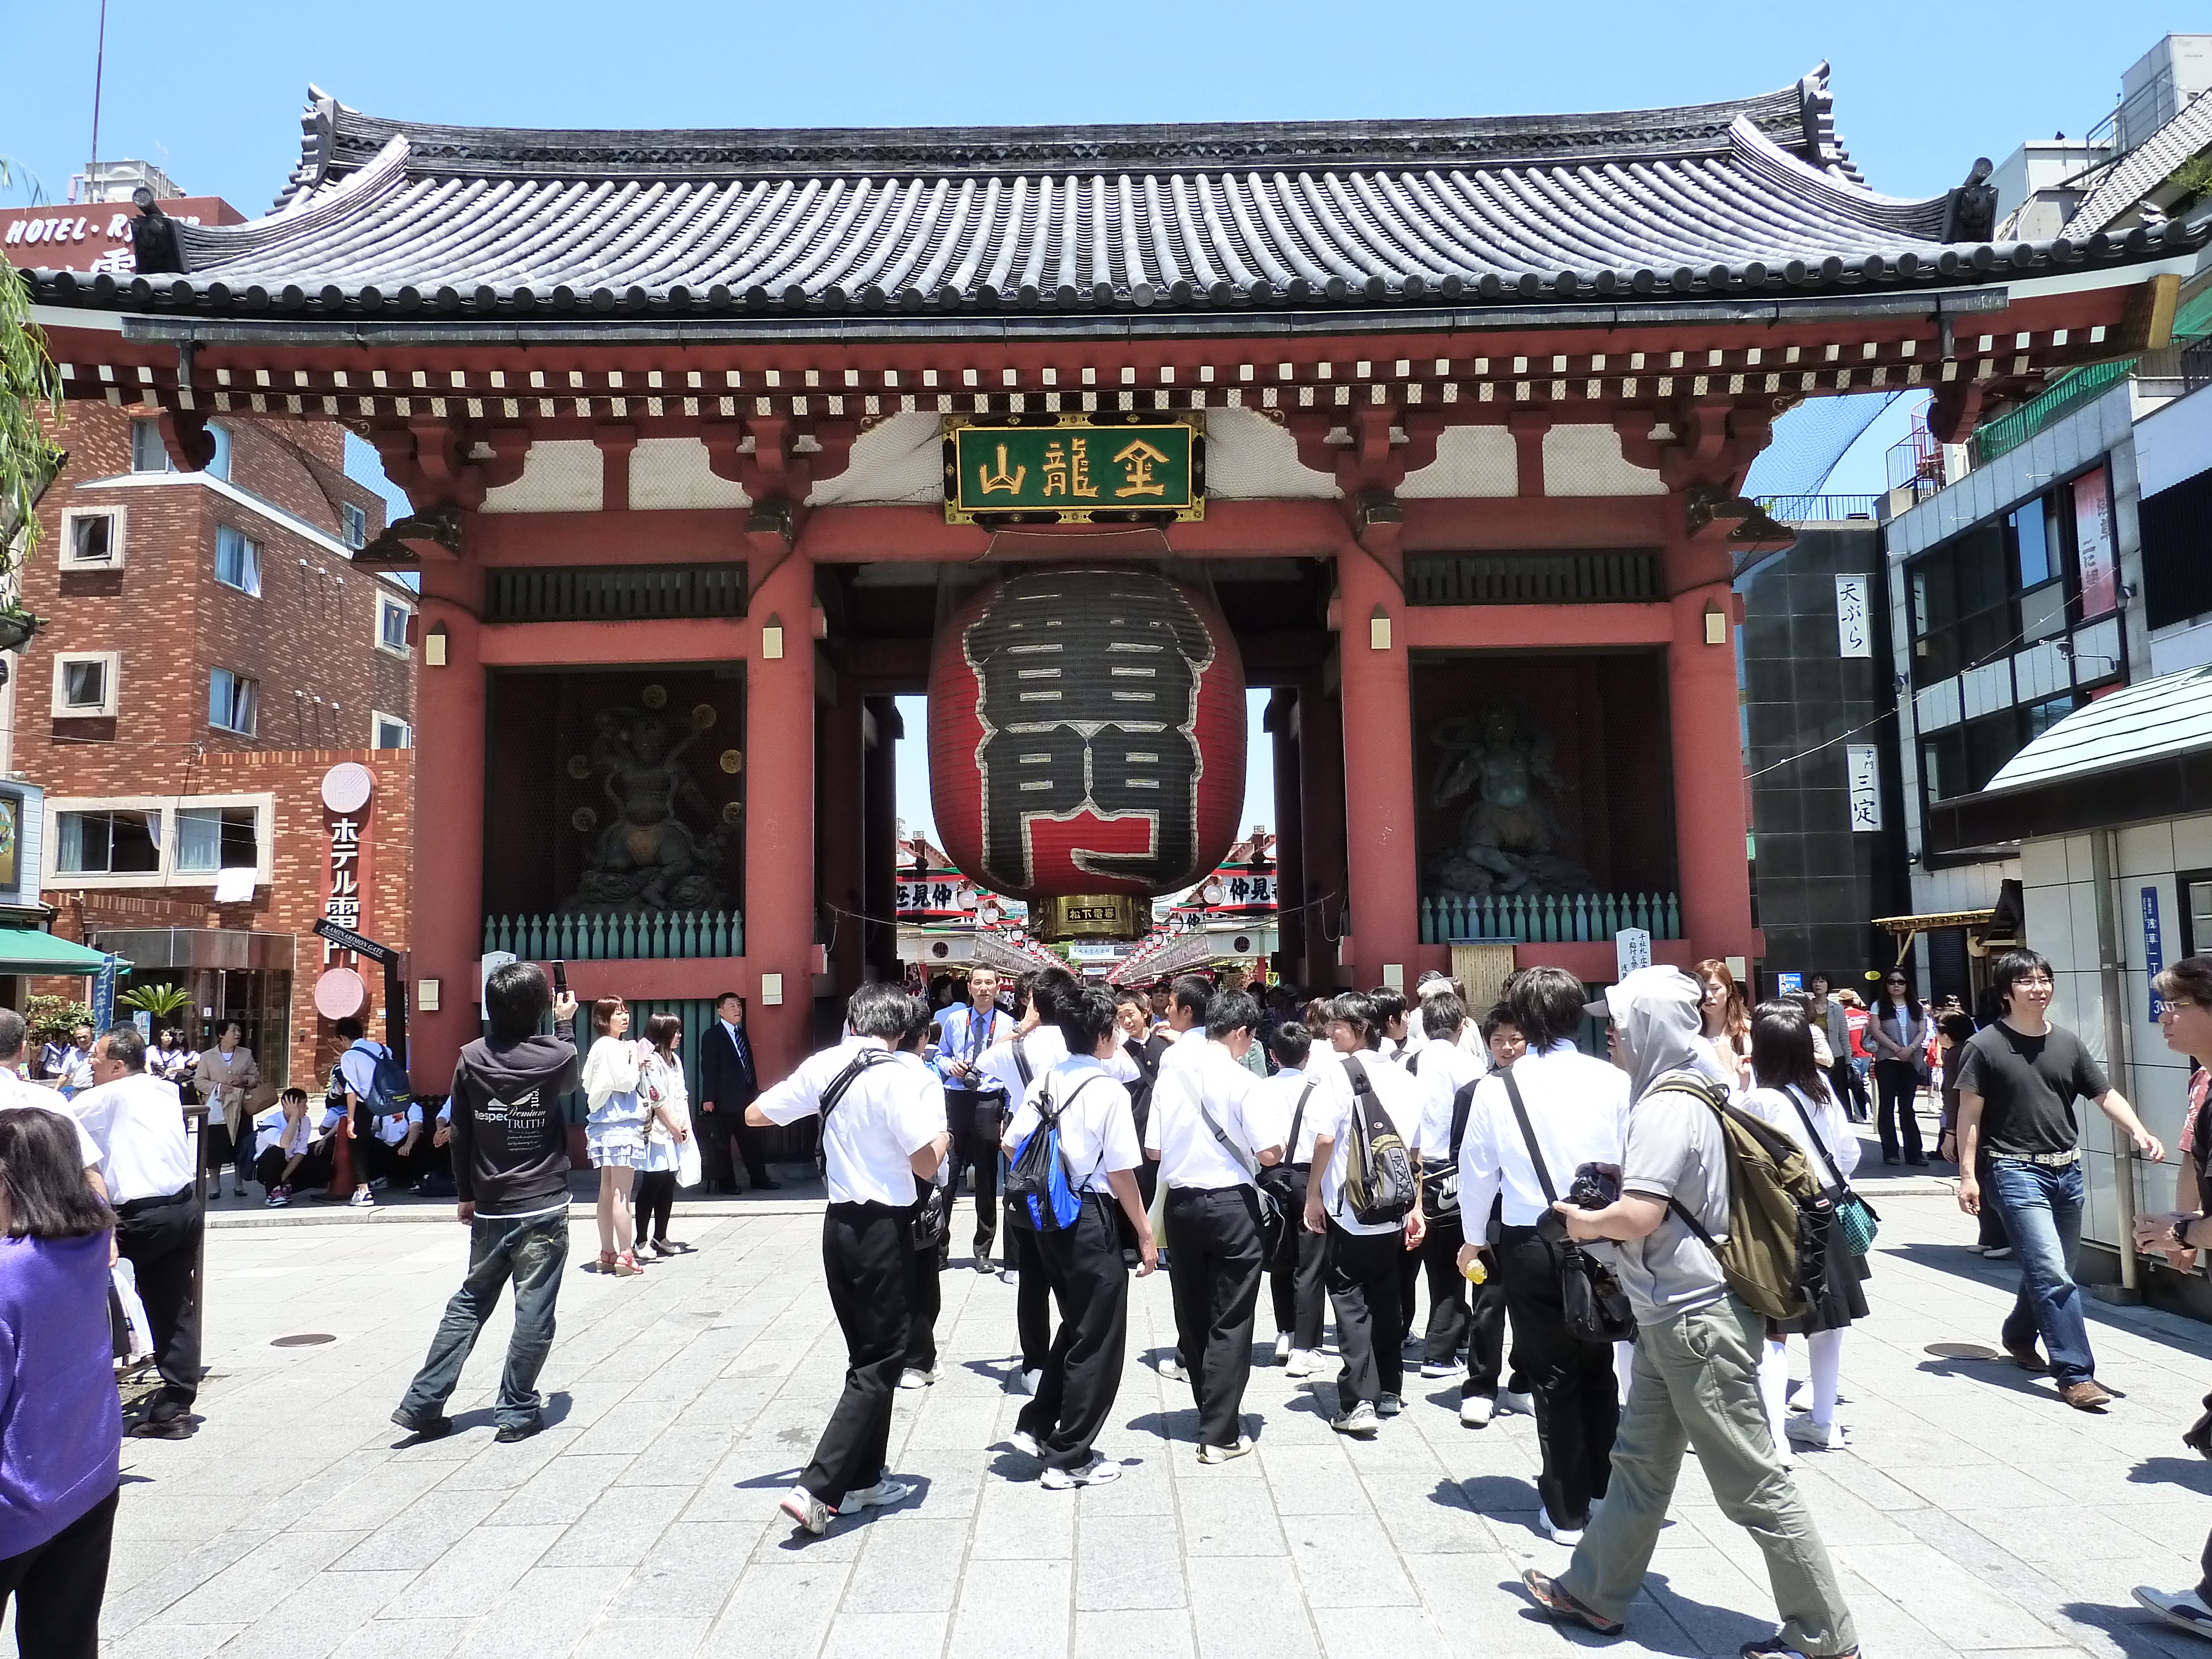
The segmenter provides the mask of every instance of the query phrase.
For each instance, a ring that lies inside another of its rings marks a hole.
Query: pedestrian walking
[[[1271,1190],[1285,1220],[1268,1267],[1271,1294],[1277,1333],[1274,1356],[1291,1378],[1304,1378],[1319,1366],[1326,1310],[1326,1238],[1304,1224],[1314,1146],[1322,1115],[1316,1100],[1320,1080],[1306,1070],[1314,1040],[1304,1024],[1294,1020],[1278,1024],[1267,1042],[1279,1069],[1262,1087],[1269,1093],[1273,1118],[1285,1124],[1283,1162],[1263,1172],[1261,1182]]]
[[[1911,996],[1910,981],[1901,969],[1893,969],[1884,975],[1882,994],[1865,1035],[1872,1051],[1878,1104],[1877,1127],[1885,1165],[1926,1166],[1917,1112],[1917,1094],[1926,1080],[1925,1048],[1931,1028],[1923,1006]]]
[[[1831,1251],[1820,1280],[1824,1291],[1818,1304],[1788,1325],[1770,1325],[1760,1373],[1762,1393],[1777,1448],[1796,1446],[1825,1451],[1847,1443],[1835,1420],[1844,1334],[1852,1322],[1867,1317],[1868,1308],[1862,1285],[1869,1274],[1864,1256],[1851,1254],[1841,1228],[1831,1228]],[[1857,1166],[1862,1147],[1814,1055],[1811,1027],[1798,1003],[1782,999],[1760,1004],[1753,1015],[1752,1056],[1755,1085],[1740,1104],[1803,1147],[1815,1178],[1838,1209],[1847,1200],[1850,1177]],[[1810,1407],[1793,1416],[1787,1414],[1789,1370],[1787,1337],[1803,1334],[1810,1356]]]
[[[641,1070],[648,1045],[629,1038],[630,1013],[623,998],[598,999],[592,1012],[595,1039],[583,1065],[582,1085],[587,1098],[586,1144],[591,1164],[599,1173],[596,1217],[599,1245],[598,1272],[633,1278],[641,1272],[635,1249],[632,1188],[636,1174],[647,1163],[646,1128],[649,1112],[638,1093]]]
[[[2003,1000],[2003,1015],[1966,1042],[1960,1072],[1960,1206],[1969,1215],[1994,1201],[2021,1264],[2021,1279],[2014,1306],[2001,1329],[2001,1341],[2015,1363],[2031,1373],[2050,1372],[2064,1402],[2083,1411],[2102,1411],[2113,1397],[2097,1382],[2080,1286],[2074,1277],[2085,1193],[2075,1101],[2086,1097],[2130,1138],[2136,1155],[2151,1163],[2162,1162],[2164,1149],[2075,1035],[2048,1019],[2055,984],[2048,960],[2033,951],[2013,950],[2000,956],[1991,969],[1992,983]],[[1984,1191],[1973,1164],[1986,1145],[1990,1185]]]
[[[120,1481],[121,1420],[108,1316],[109,1249],[116,1218],[103,1198],[83,1180],[76,1128],[57,1112],[0,1110],[0,1613],[13,1601],[16,1643],[22,1659],[91,1659],[100,1650],[99,1627]]]
[[[915,1177],[933,1176],[951,1146],[939,1093],[930,1089],[925,1066],[900,1064],[894,1049],[926,1011],[895,985],[864,984],[848,1002],[846,1040],[811,1057],[746,1108],[747,1123],[761,1129],[818,1115],[828,1196],[821,1249],[830,1297],[848,1352],[842,1392],[803,1473],[780,1506],[801,1528],[819,1536],[834,1516],[902,1502],[914,1488],[891,1478],[885,1464],[894,1394],[908,1350]]]
[[[1426,1224],[1421,1248],[1407,1254],[1426,1279],[1429,1313],[1422,1339],[1420,1376],[1437,1380],[1461,1373],[1462,1401],[1475,1395],[1479,1346],[1469,1342],[1468,1285],[1457,1258],[1465,1237],[1460,1197],[1460,1152],[1477,1082],[1488,1072],[1486,1058],[1462,1047],[1459,1037],[1468,1021],[1465,1002],[1443,981],[1443,988],[1422,994],[1417,1014],[1424,1042],[1406,1055],[1405,1068],[1415,1079],[1423,1106],[1417,1149],[1421,1161],[1421,1208]],[[1468,1352],[1466,1370],[1462,1374],[1458,1357],[1463,1347]],[[1487,1391],[1494,1400],[1497,1379],[1492,1376]],[[1409,1310],[1413,1303],[1401,1288],[1401,1300]]]
[[[949,1255],[953,1202],[957,1189],[957,1153],[950,1151],[932,1176],[915,1176],[917,1198],[913,1224],[907,1347],[897,1386],[910,1390],[933,1386],[943,1377],[935,1328],[942,1308],[942,1273]],[[940,1018],[918,1001],[897,1051],[901,1062],[921,1067],[925,1119],[932,1109],[942,1114],[947,1092],[927,1056]],[[1000,1154],[994,1144],[989,1157],[994,1170]]]
[[[1060,1321],[1033,1396],[1018,1416],[1014,1449],[1044,1463],[1040,1485],[1054,1491],[1103,1484],[1119,1478],[1121,1466],[1095,1452],[1095,1443],[1116,1398],[1125,1352],[1129,1273],[1109,1206],[1118,1205],[1138,1238],[1138,1277],[1152,1273],[1158,1260],[1150,1223],[1141,1206],[1134,1171],[1142,1157],[1124,1083],[1112,1075],[1108,1061],[1122,1059],[1113,1000],[1102,990],[1052,983],[1048,990],[1060,1042],[1070,1052],[1029,1086],[1011,1121],[1003,1147],[1016,1158],[1032,1134],[1056,1131],[1063,1170],[1075,1200],[1074,1214],[1033,1229],[1034,1254],[1058,1307]],[[1040,975],[1041,985],[1062,969]]]
[[[1673,1497],[1686,1447],[1694,1449],[1723,1516],[1748,1531],[1765,1560],[1781,1620],[1775,1637],[1746,1643],[1743,1659],[1844,1659],[1858,1652],[1851,1619],[1810,1513],[1779,1460],[1759,1394],[1757,1376],[1763,1321],[1730,1291],[1716,1257],[1701,1239],[1729,1231],[1730,1194],[1728,1149],[1704,1066],[1705,987],[1675,968],[1635,969],[1589,1008],[1611,1020],[1610,1051],[1628,1075],[1631,1098],[1618,1200],[1597,1209],[1557,1203],[1569,1237],[1598,1246],[1611,1256],[1638,1322],[1633,1382],[1619,1425],[1607,1492],[1565,1571],[1555,1578],[1530,1568],[1522,1580],[1536,1603],[1554,1620],[1618,1635],[1643,1583]]]
[[[451,1087],[448,1144],[458,1198],[455,1217],[471,1229],[469,1267],[462,1285],[447,1305],[425,1358],[392,1420],[422,1440],[443,1437],[453,1426],[443,1413],[476,1341],[510,1280],[514,1292],[514,1325],[495,1404],[495,1442],[512,1444],[543,1431],[543,1398],[535,1386],[554,1340],[558,1291],[568,1250],[568,1136],[558,1099],[580,1086],[581,1061],[574,1035],[577,1003],[565,990],[554,996],[544,970],[530,962],[505,963],[488,975],[483,999],[488,1034],[464,1047]],[[547,1012],[554,1017],[551,1036],[538,1035]]]
[[[179,1438],[191,1432],[200,1374],[202,1309],[191,1289],[205,1216],[195,1190],[195,1168],[176,1087],[144,1072],[146,1042],[134,1023],[118,1022],[94,1042],[88,1060],[94,1085],[70,1102],[72,1112],[100,1150],[102,1176],[117,1218],[116,1249],[131,1265],[150,1328],[161,1386],[131,1426],[135,1436]]]
[[[1853,1049],[1849,1011],[1841,995],[1832,990],[1827,975],[1815,972],[1809,979],[1809,994],[1814,999],[1814,1018],[1819,1023],[1831,1056],[1828,1071],[1832,1091],[1844,1106],[1850,1121],[1870,1121],[1872,1115],[1869,1101],[1852,1060]]]
[[[1141,1145],[1148,1128],[1152,1097],[1161,1061],[1171,1047],[1170,1040],[1153,1030],[1146,1000],[1134,991],[1124,990],[1115,994],[1117,1021],[1121,1035],[1121,1050],[1139,1073],[1138,1080],[1128,1085],[1133,1116]],[[1148,1213],[1152,1210],[1157,1194],[1158,1165],[1148,1158],[1138,1170],[1139,1193]],[[1133,1247],[1133,1237],[1124,1237],[1124,1251]]]
[[[635,1249],[641,1261],[649,1251],[656,1260],[693,1252],[693,1246],[669,1238],[669,1229],[676,1191],[697,1184],[702,1168],[692,1129],[684,1073],[678,1053],[683,1024],[678,1016],[665,1013],[648,1016],[645,1032],[647,1047],[639,1069],[638,1095],[647,1114],[645,1133],[645,1161],[635,1179],[633,1194]]]
[[[1175,1245],[1169,1267],[1178,1351],[1198,1407],[1200,1462],[1221,1463],[1249,1452],[1252,1443],[1242,1427],[1242,1403],[1251,1366],[1252,1334],[1263,1267],[1279,1230],[1263,1232],[1259,1177],[1262,1168],[1281,1161],[1285,1132],[1272,1109],[1272,1095],[1243,1064],[1260,1018],[1257,1005],[1245,991],[1231,991],[1211,999],[1203,1042],[1187,1037],[1174,1047],[1160,1068],[1142,1146],[1166,1188],[1165,1216]]]
[[[948,1003],[939,1018],[939,1050],[934,1069],[943,1085],[948,1127],[952,1136],[953,1182],[956,1188],[963,1174],[972,1171],[974,1199],[973,1266],[977,1273],[992,1274],[999,1214],[998,1169],[1006,1094],[981,1064],[986,1051],[1013,1036],[1014,1020],[998,1008],[999,975],[994,969],[979,965],[968,975],[969,1001]]]
[[[1717,958],[1698,962],[1692,969],[1702,985],[1701,1022],[1705,1053],[1732,1093],[1740,1092],[1748,1083],[1749,1011],[1745,994],[1726,962]]]
[[[1565,1231],[1552,1206],[1586,1168],[1620,1166],[1626,1125],[1627,1082],[1620,1069],[1581,1053],[1576,1046],[1588,994],[1581,981],[1562,969],[1539,966],[1516,975],[1509,982],[1504,1008],[1527,1052],[1475,1085],[1459,1163],[1462,1201],[1468,1212],[1488,1215],[1493,1202],[1501,1206],[1495,1273],[1510,1316],[1516,1358],[1527,1373],[1541,1454],[1539,1525],[1554,1540],[1572,1546],[1588,1526],[1593,1504],[1606,1495],[1620,1408],[1612,1344],[1571,1330],[1564,1298]],[[1459,1252],[1462,1266],[1473,1258],[1480,1242],[1470,1240]]]
[[[703,1179],[716,1193],[737,1194],[736,1164],[742,1159],[753,1191],[778,1191],[781,1184],[770,1178],[758,1132],[750,1126],[745,1109],[758,1093],[758,1080],[744,1019],[744,1000],[738,992],[724,991],[714,1000],[715,1018],[703,1035],[700,1060],[700,1105],[694,1128],[701,1141]]]

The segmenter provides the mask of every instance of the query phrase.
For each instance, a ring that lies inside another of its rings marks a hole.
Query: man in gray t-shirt
[[[1566,1235],[1612,1259],[1639,1327],[1629,1395],[1614,1438],[1606,1499],[1577,1542],[1571,1565],[1555,1579],[1532,1569],[1522,1574],[1528,1592],[1552,1619],[1615,1636],[1640,1589],[1673,1496],[1685,1444],[1693,1448],[1723,1512],[1749,1530],[1765,1560],[1782,1625],[1775,1637],[1745,1646],[1747,1659],[1856,1654],[1852,1621],[1809,1513],[1780,1462],[1757,1385],[1765,1322],[1729,1291],[1714,1255],[1691,1232],[1676,1206],[1719,1239],[1730,1226],[1729,1172],[1717,1085],[1700,1066],[1702,986],[1679,969],[1655,967],[1632,972],[1589,1011],[1610,1020],[1613,1059],[1630,1073],[1632,1097],[1618,1201],[1600,1210],[1554,1204]]]

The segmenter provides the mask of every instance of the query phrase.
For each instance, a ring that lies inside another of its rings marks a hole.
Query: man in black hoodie
[[[392,1420],[424,1440],[443,1437],[453,1426],[442,1412],[479,1334],[510,1278],[515,1285],[515,1318],[496,1407],[497,1442],[519,1442],[543,1430],[542,1401],[535,1384],[555,1335],[555,1305],[568,1248],[568,1139],[557,1101],[579,1086],[580,1063],[574,1039],[575,1000],[565,992],[553,999],[543,969],[526,961],[495,969],[486,985],[485,1006],[490,1035],[466,1045],[457,1066],[451,1096],[450,1140],[460,1220],[471,1225],[471,1261],[463,1285],[448,1304],[426,1360]],[[536,1034],[549,1006],[556,1019],[553,1036]]]

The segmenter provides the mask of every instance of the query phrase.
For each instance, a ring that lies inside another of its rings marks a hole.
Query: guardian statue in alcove
[[[1553,802],[1571,787],[1553,765],[1555,749],[1551,736],[1521,696],[1500,693],[1472,714],[1443,719],[1430,732],[1431,743],[1445,752],[1432,784],[1432,801],[1442,806],[1474,794],[1458,822],[1451,845],[1434,860],[1433,877],[1446,891],[1469,894],[1561,894],[1596,890],[1590,872],[1559,852],[1565,834]]]
[[[680,761],[711,723],[711,711],[696,710],[687,721],[666,711],[625,705],[601,710],[595,717],[596,735],[589,758],[614,815],[600,831],[575,895],[562,907],[570,911],[701,910],[723,908],[728,893],[719,877],[727,831],[720,828],[695,829],[679,816],[679,806],[690,806],[712,825],[716,811]]]

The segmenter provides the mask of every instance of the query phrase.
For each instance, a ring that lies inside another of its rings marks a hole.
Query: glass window
[[[2057,573],[2057,565],[2048,538],[2045,502],[2039,498],[2017,509],[2010,517],[2014,534],[2019,585],[2023,591],[2033,589],[2051,580]]]
[[[2027,711],[2027,740],[2031,742],[2050,729],[2074,710],[2077,705],[2076,697],[2069,695],[2032,706]]]
[[[2039,641],[2063,632],[2068,624],[2068,611],[2064,583],[2054,580],[2022,595],[2021,602],[2021,637],[2025,643]]]
[[[379,644],[386,649],[403,653],[408,652],[407,629],[410,613],[404,605],[380,596],[379,611],[380,619]]]
[[[178,835],[175,868],[179,872],[206,874],[228,869],[258,867],[258,811],[252,807],[182,808],[178,814]]]
[[[216,578],[222,583],[258,597],[261,592],[261,547],[234,527],[224,526],[218,528],[216,564]]]
[[[72,708],[99,709],[106,704],[106,662],[101,659],[66,660],[62,664],[64,706]]]
[[[374,747],[381,750],[407,749],[411,746],[411,728],[408,723],[389,715],[379,714],[374,716]]]
[[[368,520],[365,509],[349,501],[340,504],[340,514],[344,543],[349,548],[358,550],[364,546],[367,539],[366,529]]]
[[[112,560],[115,551],[115,519],[110,514],[82,514],[70,520],[68,557],[71,563],[106,563]]]
[[[2185,919],[2188,931],[2184,942],[2185,954],[2197,954],[2212,945],[2212,878],[2206,872],[2192,872],[2180,876],[2185,895]]]
[[[258,683],[225,669],[215,668],[210,674],[210,723],[216,727],[249,735],[254,732]]]
[[[133,472],[167,472],[174,470],[163,443],[157,420],[134,420],[131,428],[131,467]]]
[[[159,811],[65,811],[58,815],[60,845],[58,864],[61,872],[73,874],[125,874],[159,872],[161,815]]]

